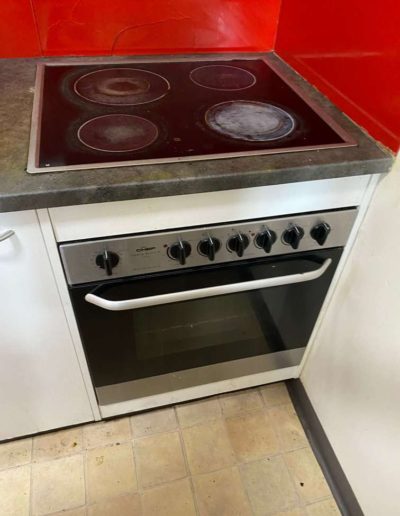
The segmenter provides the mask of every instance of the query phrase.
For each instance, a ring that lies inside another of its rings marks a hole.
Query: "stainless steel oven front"
[[[356,216],[356,208],[340,210],[201,227],[60,244],[60,252],[69,288],[70,295],[92,379],[100,405],[106,415],[108,406],[278,369],[299,365]]]

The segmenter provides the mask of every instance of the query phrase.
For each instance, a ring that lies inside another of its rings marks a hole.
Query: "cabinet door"
[[[0,213],[0,238],[10,228],[15,234],[0,242],[0,440],[6,439],[93,420],[93,415],[75,352],[35,210],[23,212]]]

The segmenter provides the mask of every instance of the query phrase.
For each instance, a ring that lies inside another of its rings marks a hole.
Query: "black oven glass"
[[[152,275],[71,287],[70,292],[91,374],[95,387],[117,384],[245,358],[259,356],[306,346],[342,252],[342,248],[330,249],[287,256],[266,258],[233,264],[211,266],[177,272],[161,273]],[[111,300],[121,300],[196,289],[225,284],[234,284],[258,279],[304,273],[318,269],[327,257],[332,259],[331,265],[322,276],[315,280],[281,286],[126,311],[113,312],[95,306],[85,301],[84,296],[90,292]]]

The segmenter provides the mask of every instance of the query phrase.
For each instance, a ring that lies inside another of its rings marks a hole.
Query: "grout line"
[[[191,475],[191,471],[189,466],[189,462],[187,456],[184,440],[181,429],[179,429],[178,432],[179,440],[181,447],[183,457],[185,465],[186,472],[189,476]]]
[[[87,450],[85,449],[82,451],[83,467],[84,486],[85,492],[85,512],[87,512],[86,508],[88,504],[88,485],[87,466]]]
[[[131,416],[127,416],[129,421],[130,432],[131,434],[131,440],[135,439],[136,438],[134,432],[134,427],[133,418]]]
[[[143,495],[147,492],[152,490],[170,485],[170,484],[190,478],[190,474],[188,474],[181,477],[175,478],[175,479],[162,482],[155,484],[150,485],[145,487],[141,487],[138,491],[139,495]]]
[[[30,464],[29,462],[30,468],[30,486],[29,505],[29,515],[33,515],[33,464],[34,444],[34,440],[32,437],[31,442],[31,451]]]
[[[251,498],[249,494],[248,490],[245,484],[243,477],[242,476],[241,465],[240,463],[237,467],[238,472],[242,486],[244,492],[249,504],[250,509],[253,515],[256,516],[255,509],[254,511],[253,506],[251,502]]]
[[[200,516],[200,513],[199,504],[194,486],[193,477],[191,476],[189,476],[189,482],[192,494],[194,505],[196,513],[197,516]]]
[[[61,510],[56,512],[46,513],[40,516],[58,516],[65,515],[67,512],[72,511],[78,510],[80,509],[84,509],[86,516],[87,510],[87,509],[86,505],[82,505],[69,509],[61,509]]]
[[[140,493],[139,478],[139,468],[137,458],[135,443],[135,441],[133,438],[131,444],[132,450],[132,454],[134,466],[136,482],[137,490],[138,493]],[[140,496],[141,505],[142,503],[142,501]]]
[[[178,422],[178,430],[182,451],[182,453],[184,458],[186,470],[188,474],[188,477],[191,490],[196,513],[198,516],[200,513],[197,498],[195,493],[192,475],[189,465],[189,461],[188,461],[186,449],[182,432],[182,429]],[[176,407],[174,407],[175,411]]]
[[[134,438],[127,442],[135,441],[139,441],[162,435],[169,434],[177,433],[179,430],[179,428],[176,428],[176,429],[159,432],[154,433],[146,435],[139,437]],[[123,444],[125,443],[120,443]]]
[[[30,486],[29,505],[29,515],[32,515],[33,513],[33,467],[32,463],[29,465],[30,469]]]

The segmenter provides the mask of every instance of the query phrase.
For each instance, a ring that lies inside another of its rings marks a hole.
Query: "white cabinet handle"
[[[6,230],[6,231],[0,234],[0,242],[6,240],[15,234],[16,233],[12,230]]]
[[[318,269],[304,273],[299,273],[283,276],[249,281],[241,283],[216,286],[194,290],[165,294],[136,299],[117,301],[108,300],[91,293],[86,294],[85,298],[86,302],[90,303],[106,310],[119,311],[135,309],[172,303],[236,293],[291,284],[311,281],[317,279],[322,276],[332,263],[332,259],[327,258]]]

